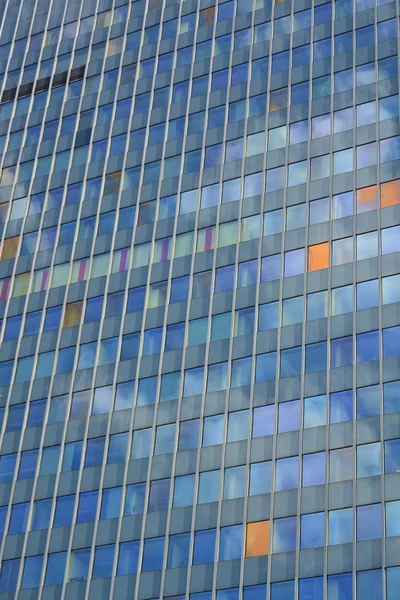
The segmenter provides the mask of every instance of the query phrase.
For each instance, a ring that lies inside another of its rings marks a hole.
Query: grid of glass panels
[[[333,2],[246,0],[211,1],[114,0],[0,0],[0,415],[2,426],[0,461],[0,592],[4,598],[135,598],[149,600],[398,600],[400,592],[400,370],[400,147],[398,65],[399,8],[396,2],[337,0]]]

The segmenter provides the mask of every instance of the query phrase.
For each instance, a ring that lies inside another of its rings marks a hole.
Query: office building
[[[400,138],[398,74],[399,3],[382,0],[227,0],[0,0],[0,562],[0,600],[400,600]]]

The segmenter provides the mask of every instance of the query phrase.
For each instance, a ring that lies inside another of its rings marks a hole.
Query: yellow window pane
[[[381,208],[395,205],[400,203],[400,180],[395,180],[380,184],[380,204]]]
[[[63,322],[63,327],[70,327],[79,325],[81,315],[82,311],[82,302],[76,302],[74,303],[67,304]]]
[[[246,526],[246,542],[245,557],[252,557],[266,555],[269,553],[270,521],[259,521],[261,522],[248,523]]]
[[[12,296],[14,297],[18,297],[24,295],[26,295],[28,291],[29,282],[30,278],[30,273],[25,273],[23,274],[17,275],[15,278],[13,291]]]
[[[320,243],[322,244],[313,245],[308,248],[308,271],[314,271],[327,268],[329,267],[329,243]]]
[[[19,241],[19,236],[14,237],[10,238],[4,240],[2,246],[1,251],[0,260],[5,260],[15,258],[17,254]]]

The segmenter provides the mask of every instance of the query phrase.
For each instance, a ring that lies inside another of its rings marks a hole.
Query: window
[[[156,538],[146,539],[144,543],[143,559],[142,564],[142,572],[150,571],[161,570],[163,561],[165,538],[163,537]]]
[[[382,536],[382,520],[381,516],[382,510],[380,503],[372,505],[358,506],[356,515],[357,525],[357,541],[362,541],[376,539],[380,539]]]
[[[266,555],[269,553],[270,521],[260,521],[258,522],[247,523],[246,528],[246,536],[245,557],[252,557]]]
[[[301,517],[300,532],[300,549],[306,549],[315,548],[324,546],[325,532],[325,513],[321,512],[319,513],[315,513],[303,515]]]
[[[328,268],[329,266],[329,243],[328,242],[319,244],[308,247],[308,271],[313,271]]]
[[[329,511],[329,545],[332,545],[348,543],[353,541],[353,508],[347,508],[345,509]]]
[[[58,585],[62,584],[64,577],[67,556],[67,552],[59,552],[55,553],[50,553],[48,556],[45,581],[44,584],[46,586],[54,585]]]
[[[88,549],[73,550],[71,554],[69,569],[67,580],[69,583],[74,582],[81,581],[85,581],[87,578],[89,568],[90,556],[90,548],[86,548]]]
[[[232,560],[240,558],[242,554],[242,549],[243,525],[235,525],[228,527],[222,527],[220,531],[220,539],[219,560],[223,561],[226,560]]]
[[[294,489],[298,486],[298,457],[296,456],[294,457],[278,459],[276,462],[276,478],[275,489],[278,491]]]
[[[249,495],[255,495],[266,494],[271,492],[272,484],[272,461],[265,461],[267,462],[255,463],[250,465],[250,482]]]
[[[92,579],[97,579],[102,578],[111,577],[113,568],[113,560],[114,556],[115,544],[109,544],[111,545],[100,546],[96,547],[95,552],[93,570],[92,575]]]
[[[209,529],[195,532],[194,542],[193,561],[193,565],[201,564],[205,564],[214,562],[215,547],[216,539],[216,529]]]
[[[277,519],[274,521],[273,534],[273,552],[276,553],[281,552],[294,551],[296,547],[296,517],[287,517],[289,518]]]
[[[139,555],[140,541],[132,541],[130,542],[125,542],[120,544],[119,549],[118,565],[117,570],[117,575],[123,575],[132,574],[136,573]]]
[[[246,466],[240,466],[238,467],[233,467],[225,469],[224,486],[224,490],[223,499],[231,499],[235,498],[244,497],[245,493],[246,483]]]
[[[303,458],[302,486],[306,487],[325,484],[326,480],[326,452],[317,452],[319,453],[305,454]]]
[[[340,481],[353,479],[354,475],[354,455],[353,448],[344,448],[336,450],[330,450],[330,482]]]
[[[173,568],[186,567],[188,563],[189,557],[190,537],[190,533],[184,533],[170,536],[169,541],[167,568]]]

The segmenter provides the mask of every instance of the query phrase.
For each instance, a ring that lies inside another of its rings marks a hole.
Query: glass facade
[[[0,1],[0,599],[92,600],[400,600],[400,237],[399,4],[384,0],[19,0]]]

